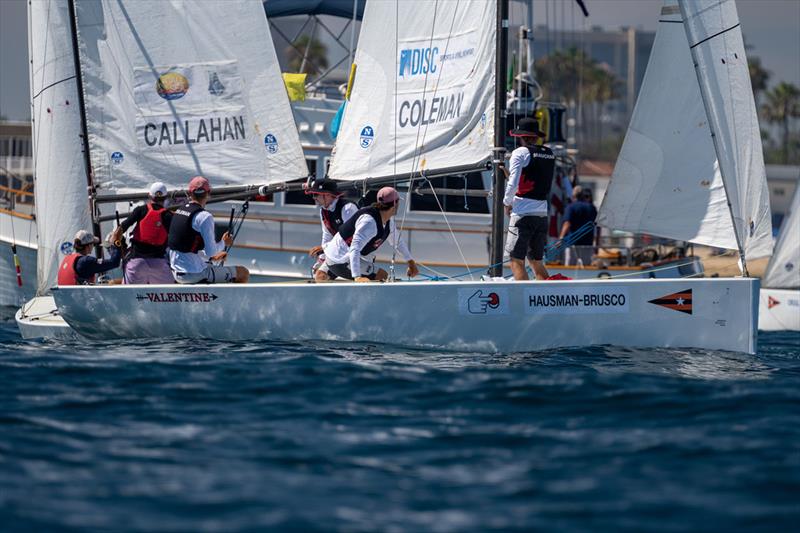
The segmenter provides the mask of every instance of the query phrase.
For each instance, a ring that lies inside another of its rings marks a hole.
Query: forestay
[[[494,83],[496,2],[482,0],[453,2],[426,0],[404,1],[367,2],[355,60],[357,70],[351,96],[337,140],[330,171],[331,178],[342,180],[358,180],[370,177],[384,177],[481,163],[490,157],[493,134],[494,108],[493,99]]]
[[[680,0],[680,7],[689,46],[696,64],[697,77],[706,102],[709,124],[715,135],[718,160],[732,210],[734,223],[746,258],[751,259],[770,255],[772,251],[771,216],[759,124],[752,90],[744,44],[736,7],[734,0]]]
[[[607,227],[731,249],[737,248],[732,222],[701,96],[678,6],[674,0],[662,8],[655,39],[637,102],[609,186],[599,213],[598,222]]]
[[[781,230],[775,250],[766,270],[763,286],[773,288],[800,288],[800,185],[797,185],[790,208],[781,226]]]
[[[143,190],[156,178],[172,187],[182,187],[192,175],[203,174],[216,186],[279,182],[305,176],[307,172],[290,106],[284,87],[262,2],[255,0],[229,0],[224,2],[103,0],[76,1],[76,13],[94,182],[100,187],[99,194],[117,190]]]
[[[30,26],[30,57],[35,175],[35,200],[38,250],[37,257],[38,292],[42,293],[55,284],[57,270],[63,254],[71,251],[72,236],[80,229],[90,229],[89,205],[86,193],[86,176],[82,153],[80,118],[71,39],[68,5],[66,0],[31,1],[29,8]]]

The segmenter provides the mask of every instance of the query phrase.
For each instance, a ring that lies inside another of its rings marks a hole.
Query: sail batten
[[[367,2],[355,60],[358,70],[338,135],[330,170],[332,179],[356,181],[369,178],[386,179],[394,176],[426,172],[455,166],[478,165],[491,155],[494,113],[493,92],[494,85],[495,27],[487,22],[495,19],[496,1],[433,2],[428,0]]]
[[[180,0],[150,3],[127,0],[90,0],[76,3],[76,14],[93,177],[99,195],[145,190],[150,182],[159,180],[171,187],[182,187],[190,176],[204,174],[216,185],[239,185],[273,183],[304,177],[308,173],[261,1],[255,0],[231,0],[223,3]]]

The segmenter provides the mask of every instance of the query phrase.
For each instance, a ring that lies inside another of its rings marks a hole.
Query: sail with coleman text
[[[240,185],[272,183],[303,177],[308,172],[262,4],[259,0],[229,0],[225,2],[145,2],[130,0],[99,0],[90,2],[75,2],[92,170],[99,194],[145,189],[154,178],[172,187],[183,187],[190,176],[204,174],[216,184]]]
[[[335,180],[357,180],[407,174],[481,163],[490,157],[494,132],[495,26],[496,4],[494,0],[465,0],[458,2],[435,2],[423,0],[386,0],[378,2],[367,2],[355,60],[357,68],[350,100],[338,133],[329,175]]]

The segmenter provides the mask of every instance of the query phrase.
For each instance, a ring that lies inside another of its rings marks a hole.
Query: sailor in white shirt
[[[322,229],[322,236],[321,245],[310,248],[309,255],[317,258],[317,262],[314,266],[314,280],[319,281],[325,281],[335,278],[335,275],[331,275],[325,262],[323,251],[326,244],[331,241],[343,223],[355,214],[358,208],[355,204],[344,199],[339,191],[335,181],[326,178],[316,179],[311,177],[304,187],[305,193],[313,197],[316,205],[320,206],[320,218]]]
[[[387,240],[399,252],[407,262],[407,276],[414,277],[420,273],[401,234],[397,230],[393,217],[397,214],[400,198],[398,192],[393,187],[384,187],[378,192],[376,204],[360,209],[339,227],[338,233],[324,246],[325,262],[330,272],[340,277],[361,282],[376,280],[381,281],[386,279],[389,275],[382,269],[375,270],[374,261],[376,250]]]

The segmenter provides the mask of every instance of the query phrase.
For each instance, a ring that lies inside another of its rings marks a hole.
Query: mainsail
[[[744,219],[748,224],[738,229],[748,259],[770,254],[770,222],[768,196],[759,130],[740,31],[737,27],[728,32],[728,48],[705,54],[719,62],[722,69],[706,68],[700,72],[701,78],[718,88],[710,99],[709,108],[718,110],[713,120],[709,118],[694,68],[680,9],[675,0],[667,0],[662,10],[654,44],[636,106],[597,222],[610,228],[659,236],[730,249],[738,249],[732,214],[739,227]],[[719,160],[710,132],[727,140]],[[727,105],[735,94],[735,106]],[[715,39],[711,39],[699,45],[705,47]]]
[[[795,289],[800,288],[800,185],[797,185],[795,191],[790,208],[781,226],[780,234],[772,257],[765,273],[763,286],[772,288]]]
[[[143,190],[156,179],[172,187],[184,187],[189,177],[200,173],[209,178],[214,186],[280,182],[306,176],[307,170],[262,3],[258,0],[230,0],[223,2],[178,0],[151,2],[124,0],[88,0],[75,3],[93,178],[99,195],[117,191]]]
[[[495,35],[496,1],[435,2],[428,0],[367,2],[355,61],[357,68],[351,97],[338,135],[329,175],[336,180],[357,180],[402,175],[482,163],[490,159],[494,133]]]
[[[35,200],[38,250],[37,257],[38,293],[43,293],[54,284],[63,251],[69,252],[73,235],[80,229],[91,228],[85,167],[83,163],[80,118],[68,5],[67,0],[34,1],[29,4],[32,117],[35,170]]]

